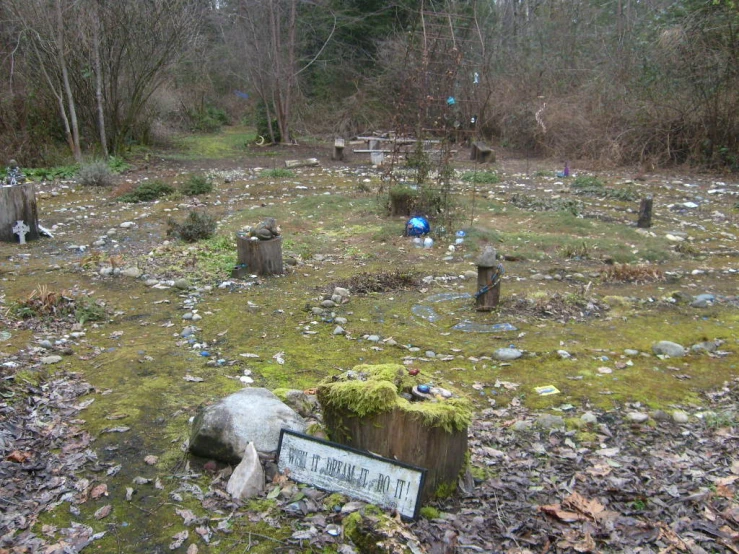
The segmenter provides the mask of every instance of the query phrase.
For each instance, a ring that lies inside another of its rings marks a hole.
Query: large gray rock
[[[199,412],[194,421],[190,441],[190,450],[193,454],[230,463],[240,462],[249,442],[253,442],[256,449],[261,452],[271,452],[277,450],[281,428],[304,432],[306,424],[304,420],[293,410],[281,401],[269,390],[262,388],[246,388],[229,396]]]
[[[652,348],[654,353],[657,355],[661,355],[668,356],[672,358],[681,357],[685,356],[686,352],[683,346],[673,342],[667,341],[661,341],[655,344],[654,344]]]

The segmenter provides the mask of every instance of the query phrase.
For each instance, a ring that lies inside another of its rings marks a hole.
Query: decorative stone
[[[190,442],[190,451],[198,456],[220,460],[229,463],[239,462],[247,444],[252,441],[259,452],[271,452],[277,449],[281,429],[286,428],[299,432],[305,431],[305,422],[299,415],[268,390],[263,388],[248,388],[235,393],[204,409],[195,417]]]
[[[658,355],[668,356],[673,358],[676,357],[680,357],[684,356],[686,352],[684,347],[676,343],[668,341],[661,341],[655,344],[654,344],[652,348],[654,353]]]
[[[477,267],[482,267],[491,268],[497,266],[497,255],[496,251],[493,247],[488,245],[480,255],[476,262]]]
[[[25,244],[26,240],[25,238],[29,231],[30,231],[30,227],[23,222],[22,220],[18,220],[15,225],[12,229],[13,233],[14,234],[18,235],[20,244]]]

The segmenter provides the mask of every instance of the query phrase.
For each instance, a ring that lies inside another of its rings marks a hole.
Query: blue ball
[[[410,236],[421,236],[430,233],[430,224],[425,218],[421,217],[414,217],[407,221],[406,227],[407,235]]]

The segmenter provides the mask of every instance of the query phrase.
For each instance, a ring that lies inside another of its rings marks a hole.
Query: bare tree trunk
[[[103,96],[103,83],[102,66],[100,56],[100,24],[101,18],[99,2],[96,7],[96,12],[93,17],[93,50],[96,80],[96,93],[97,111],[98,127],[102,151],[105,158],[107,159],[109,155],[106,133]]]
[[[72,149],[75,160],[79,163],[82,161],[82,157],[80,145],[79,130],[74,100],[70,84],[65,54],[64,27],[61,0],[55,0],[57,23],[57,37],[58,59],[62,73],[63,86],[67,99],[67,103],[69,110],[72,138]]]

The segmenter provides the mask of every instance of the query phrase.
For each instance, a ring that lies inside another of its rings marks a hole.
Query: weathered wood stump
[[[476,311],[490,311],[498,306],[500,297],[500,286],[503,270],[502,265],[497,262],[497,254],[494,248],[488,246],[479,257],[477,262],[478,268],[477,288],[476,299]]]
[[[274,275],[283,273],[282,243],[282,237],[279,236],[269,240],[260,240],[255,237],[251,237],[243,235],[236,235],[237,243],[238,261],[239,267],[243,266],[244,274],[249,273],[260,275]]]
[[[290,168],[309,167],[318,166],[320,163],[318,159],[314,158],[307,158],[309,159],[290,160],[286,160],[285,163],[286,168]]]
[[[19,242],[19,237],[12,231],[19,221],[23,221],[29,228],[25,235],[26,241],[39,239],[37,207],[34,184],[30,181],[19,185],[9,186],[0,186],[0,241],[7,242]]]
[[[652,224],[651,221],[652,216],[653,200],[652,196],[649,196],[642,199],[639,210],[637,225],[638,228],[650,228]]]
[[[470,159],[479,163],[494,163],[496,159],[495,155],[492,149],[484,143],[480,141],[477,141],[472,143],[471,150],[471,157]]]
[[[334,151],[332,157],[333,161],[344,161],[344,152],[345,142],[343,138],[336,138],[334,145]]]
[[[395,363],[376,366],[356,366],[353,371],[365,376],[366,380],[347,380],[340,376],[337,381],[320,384],[317,393],[323,410],[324,422],[333,441],[427,469],[427,474],[422,493],[422,501],[450,495],[456,491],[458,479],[464,466],[467,447],[467,428],[471,419],[471,403],[460,397],[430,401],[409,402],[399,394],[411,390],[416,379],[411,377],[404,366]]]

